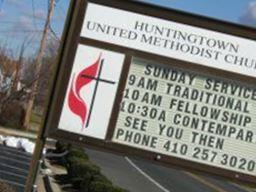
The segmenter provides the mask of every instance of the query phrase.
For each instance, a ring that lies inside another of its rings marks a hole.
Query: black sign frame
[[[87,3],[89,2],[129,11],[145,15],[186,24],[197,27],[203,28],[228,34],[253,40],[256,41],[256,30],[252,28],[229,23],[187,13],[146,4],[140,2],[129,0],[73,0],[71,3],[69,16],[66,22],[65,31],[63,36],[56,67],[56,73],[50,98],[45,120],[45,125],[44,136],[56,139],[67,141],[78,145],[95,148],[106,151],[143,158],[167,166],[171,166],[201,173],[208,173],[221,176],[238,181],[252,184],[256,184],[256,177],[236,172],[210,166],[156,153],[146,151],[111,142],[119,111],[119,106],[122,99],[122,94],[124,90],[129,68],[131,63],[132,57],[136,57],[159,62],[168,66],[169,62],[174,63],[174,67],[181,68],[218,77],[231,77],[231,79],[254,86],[256,78],[251,77],[226,71],[198,65],[188,62],[182,61],[140,51],[133,49],[115,45],[86,38],[80,37],[80,33],[86,11]],[[58,129],[58,124],[63,103],[76,51],[79,44],[87,45],[125,54],[124,68],[121,75],[122,80],[119,84],[115,102],[113,108],[106,139],[105,141],[68,132]]]

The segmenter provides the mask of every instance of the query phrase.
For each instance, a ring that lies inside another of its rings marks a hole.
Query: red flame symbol
[[[68,105],[71,111],[78,116],[79,116],[82,122],[82,126],[84,127],[85,126],[87,111],[87,106],[85,102],[82,98],[80,94],[81,88],[90,83],[93,79],[93,77],[97,77],[96,76],[99,66],[101,55],[100,55],[95,63],[88,67],[82,70],[82,71],[75,77],[75,73],[72,79],[71,86],[69,91],[68,100]],[[87,78],[82,76],[85,75],[92,78]],[[75,78],[75,82],[74,81]]]

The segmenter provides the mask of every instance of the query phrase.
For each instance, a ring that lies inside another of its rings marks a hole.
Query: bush
[[[69,150],[68,154],[65,157],[66,166],[68,174],[68,175],[73,186],[73,187],[81,192],[126,192],[126,190],[113,186],[111,181],[101,174],[100,169],[100,168],[91,162],[90,163],[88,155],[85,152],[83,148],[75,147],[65,144],[61,142],[57,142],[56,145],[56,150],[60,152],[62,152],[66,150]]]
[[[61,141],[57,141],[55,145],[56,151],[57,153],[61,153],[67,150],[69,150],[70,147],[71,149],[71,145],[63,142]]]
[[[94,192],[124,192],[126,191],[122,189],[114,186],[108,183],[100,182],[93,182],[90,184],[89,191]]]
[[[0,181],[0,191],[3,192],[15,192],[15,190],[9,186],[9,185]]]
[[[84,192],[126,192],[123,189],[116,187],[113,186],[111,181],[106,178],[105,176],[100,173],[100,168],[88,161],[84,161],[84,160],[79,158],[73,157],[70,162],[70,166],[69,170],[72,184],[74,188],[79,189],[79,191]]]
[[[93,175],[91,176],[98,175],[100,172],[100,168],[88,161],[82,158],[77,157],[73,156],[74,157],[70,157],[68,161],[69,166],[68,167],[68,172],[71,178],[81,177],[82,179],[83,175],[87,174]]]
[[[6,107],[4,111],[3,110],[0,116],[0,123],[5,126],[14,128],[21,129],[23,125],[23,122],[25,114],[25,110],[22,105],[21,103],[17,102],[11,102],[7,104],[6,103]]]
[[[85,160],[89,160],[89,157],[88,156],[82,148],[75,147],[71,147],[68,154],[67,155],[67,160],[68,162],[70,158],[75,157],[80,158]]]
[[[70,144],[64,143],[66,142],[58,141],[57,141],[55,145],[56,151],[56,152],[61,153],[68,150],[69,151],[68,156],[68,157],[72,157],[74,156],[86,159],[88,160],[89,158],[87,154],[85,152],[83,148],[79,147],[75,147]]]
[[[93,177],[93,181],[97,182],[101,182],[111,184],[112,186],[112,183],[108,178],[101,174],[97,175],[94,175]]]
[[[114,187],[110,184],[102,182],[99,182],[95,181],[97,182],[92,182],[89,187],[89,191],[98,192],[112,192]]]

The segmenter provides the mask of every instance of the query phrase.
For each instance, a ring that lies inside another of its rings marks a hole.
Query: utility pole
[[[35,98],[36,95],[38,90],[38,85],[39,85],[38,81],[40,74],[42,63],[42,59],[44,55],[47,41],[47,37],[49,32],[50,27],[50,23],[53,13],[55,2],[55,0],[50,0],[48,10],[47,16],[44,27],[42,38],[40,44],[39,51],[35,60],[35,80],[33,84],[32,85],[30,93],[29,98],[26,109],[26,111],[24,119],[23,127],[27,130],[29,129],[29,124]]]
[[[23,57],[25,49],[25,41],[24,41],[20,49],[19,58],[15,65],[15,69],[13,81],[11,94],[12,92],[13,94],[16,90],[17,92],[18,86],[18,85],[20,78],[20,72],[23,62]]]
[[[45,50],[48,33],[50,26],[50,21],[52,17],[55,3],[55,0],[49,0],[49,4],[47,16],[46,21],[44,27],[43,35],[41,41],[39,51],[35,61],[36,67],[36,77],[37,79],[32,86],[31,91],[31,93],[26,113],[25,121],[24,125],[26,129],[28,129],[28,125],[31,114],[34,101],[38,87],[38,77],[40,73],[41,69],[41,61],[43,57]],[[42,156],[42,153],[46,138],[44,137],[43,136],[43,125],[41,125],[41,127],[39,131],[35,149],[33,155],[30,165],[29,172],[27,179],[25,188],[24,192],[29,192],[36,191],[34,186],[36,182],[38,173],[40,168],[40,160]]]

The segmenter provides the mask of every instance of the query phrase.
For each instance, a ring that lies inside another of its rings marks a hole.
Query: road
[[[31,161],[31,155],[25,152],[23,152],[17,149],[8,147],[5,146],[0,144],[0,181],[2,181],[10,185],[18,192],[23,192],[28,174],[30,159]]]
[[[103,174],[112,180],[114,184],[129,190],[131,192],[251,192],[253,191],[237,185],[230,182],[211,177],[199,176],[186,172],[164,167],[144,161],[135,159],[92,150],[87,149],[86,151],[94,163],[101,167]],[[0,181],[3,181],[9,184],[15,188],[17,192],[23,192],[29,169],[29,163],[31,159],[31,155],[13,148],[0,145]]]
[[[86,149],[87,154],[89,155],[91,160],[96,164],[101,167],[103,174],[112,180],[114,184],[129,190],[131,192],[253,192],[253,190],[240,186],[225,180],[212,177],[200,176],[183,171],[178,170],[161,166],[144,161],[140,160],[136,160],[132,158],[120,156],[108,153],[101,152],[89,149]]]

